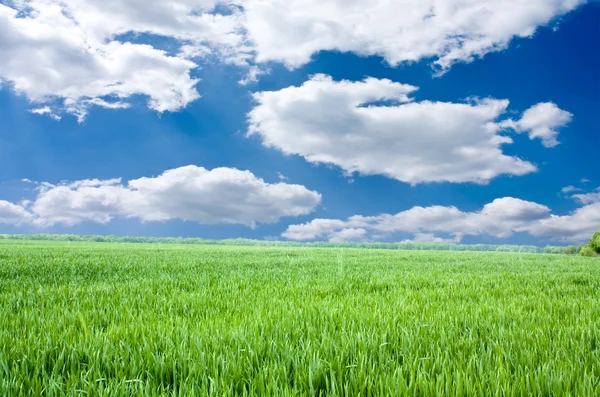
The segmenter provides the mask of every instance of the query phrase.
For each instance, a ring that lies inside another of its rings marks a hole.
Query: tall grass
[[[0,395],[87,395],[91,396],[160,395],[386,396],[390,395],[523,396],[600,396],[600,260],[593,258],[508,253],[436,252],[205,246],[171,246],[1,242],[0,247]]]

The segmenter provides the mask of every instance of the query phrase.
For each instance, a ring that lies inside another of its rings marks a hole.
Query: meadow
[[[379,250],[375,249],[167,245],[7,241],[0,241],[0,396],[122,396],[256,395],[289,396],[600,396],[600,258],[520,253]]]

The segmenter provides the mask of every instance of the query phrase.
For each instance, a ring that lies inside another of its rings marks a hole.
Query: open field
[[[338,396],[413,395],[600,396],[600,259],[538,254],[249,247],[23,242],[1,241],[0,246],[0,395],[219,395],[317,395]]]

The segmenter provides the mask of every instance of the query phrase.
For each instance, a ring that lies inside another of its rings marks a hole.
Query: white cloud
[[[16,92],[24,95],[35,104],[54,104],[54,112],[47,106],[38,107],[37,113],[57,116],[57,109],[75,115],[82,121],[91,105],[114,109],[127,107],[126,99],[134,95],[148,96],[148,106],[157,112],[177,111],[200,96],[194,86],[198,81],[190,76],[190,71],[198,66],[190,60],[170,55],[148,44],[136,44],[117,40],[118,35],[129,33],[144,33],[169,37],[192,45],[237,46],[242,38],[235,32],[238,16],[213,15],[202,12],[214,8],[216,1],[189,1],[179,0],[157,1],[129,1],[111,0],[99,2],[88,0],[31,0],[10,5],[0,4],[0,77],[8,81]]]
[[[262,69],[259,67],[255,66],[251,66],[248,70],[248,71],[238,82],[241,86],[246,86],[252,83],[256,83],[259,79],[259,76],[270,73],[270,69]]]
[[[463,236],[458,232],[453,238],[446,238],[438,237],[432,233],[415,233],[413,240],[406,240],[403,242],[425,242],[448,243],[459,243],[462,239]]]
[[[126,184],[122,184],[120,179],[104,180],[85,180],[55,185],[45,183],[39,185],[37,197],[29,205],[6,207],[16,213],[26,212],[28,222],[41,226],[51,226],[55,224],[74,225],[86,221],[109,223],[114,217],[135,218],[144,222],[165,221],[176,219],[211,224],[223,223],[248,225],[254,227],[256,223],[276,223],[281,217],[305,215],[313,211],[321,200],[321,195],[302,186],[283,183],[268,184],[250,172],[229,168],[218,168],[210,170],[194,166],[188,166],[166,171],[158,177],[131,180]]]
[[[521,119],[517,121],[508,120],[501,124],[505,127],[512,128],[518,132],[527,132],[530,139],[541,139],[544,146],[549,148],[557,146],[559,143],[557,139],[559,133],[558,129],[567,125],[572,121],[573,114],[560,109],[557,105],[551,102],[547,102],[538,104],[525,111]]]
[[[341,220],[329,219],[315,219],[305,224],[295,225],[290,225],[282,235],[284,238],[293,240],[302,241],[318,239],[328,236],[336,231],[339,231],[345,228],[346,222]]]
[[[583,204],[591,204],[600,202],[600,188],[599,188],[595,191],[597,192],[593,192],[582,194],[576,194],[571,197],[577,200]]]
[[[328,236],[330,242],[343,242],[348,241],[359,240],[363,238],[367,234],[367,230],[360,228],[345,228],[340,230],[331,232]]]
[[[586,243],[593,234],[593,233],[600,230],[600,202],[594,202],[579,208],[571,214],[564,216],[553,215],[549,218],[543,219],[529,226],[527,231],[534,236],[550,237],[560,241],[565,241],[577,243]]]
[[[0,200],[0,224],[12,224],[19,225],[24,224],[30,222],[32,217],[30,213],[21,205],[14,204],[4,200]]]
[[[577,191],[581,191],[582,189],[576,187],[571,185],[564,187],[561,190],[561,192],[565,194]]]
[[[499,175],[522,175],[536,171],[536,166],[526,161],[503,153],[501,145],[512,143],[512,139],[498,134],[502,127],[497,122],[510,103],[506,100],[485,99],[468,103],[454,103],[425,101],[413,102],[409,95],[418,88],[384,79],[368,78],[361,82],[334,81],[328,76],[316,75],[299,87],[290,87],[274,92],[261,92],[253,95],[257,105],[249,114],[249,135],[260,135],[265,146],[277,148],[287,154],[298,154],[313,163],[335,164],[348,173],[358,172],[365,175],[382,175],[412,184],[428,182],[473,182],[482,184]]]
[[[331,50],[356,53],[362,55],[380,55],[393,65],[403,62],[431,58],[435,59],[434,64],[443,71],[456,62],[468,62],[489,52],[504,49],[514,37],[531,37],[538,27],[546,25],[554,19],[584,4],[586,0],[409,0],[403,1],[369,0],[248,0],[241,3],[245,6],[245,26],[257,52],[257,61],[281,61],[291,67],[297,67],[310,61],[311,56],[322,50]]]
[[[589,183],[590,181],[590,180],[584,177],[584,178],[581,179],[581,182],[584,183]]]
[[[499,238],[506,238],[517,232],[525,232],[537,237],[544,237],[560,241],[582,243],[600,228],[600,201],[581,207],[571,214],[563,216],[554,215],[549,208],[543,205],[509,197],[497,199],[475,212],[464,212],[453,206],[414,207],[408,210],[395,214],[383,214],[375,216],[365,216],[355,215],[346,220],[324,219],[317,219],[304,224],[292,225],[281,235],[286,239],[302,241],[337,238],[344,229],[359,229],[367,231],[360,237],[367,239],[371,232],[373,236],[400,232],[413,233],[416,241],[460,242],[464,236],[476,236],[487,235]],[[448,238],[436,237],[436,232],[452,236]]]
[[[247,71],[239,83],[246,84],[257,80],[259,75],[268,71],[268,61],[281,62],[293,68],[309,62],[312,55],[323,50],[347,51],[362,55],[381,55],[391,64],[429,59],[443,72],[456,62],[468,62],[489,52],[505,48],[513,38],[532,36],[537,29],[583,4],[586,0],[410,0],[399,2],[383,0],[116,0],[20,0],[0,3],[0,85],[3,79],[17,92],[24,95],[40,109],[52,105],[47,115],[58,118],[62,112],[73,114],[82,121],[91,106],[126,108],[128,98],[139,94],[148,98],[148,106],[158,112],[176,111],[200,97],[190,72],[206,59],[213,59],[243,67]],[[149,44],[136,44],[126,41],[145,36],[173,41],[173,51],[165,53],[153,39],[144,40]]]
[[[32,109],[29,111],[34,114],[43,115],[48,115],[52,118],[57,121],[61,120],[61,116],[55,114],[49,106],[46,106],[38,108]]]
[[[87,0],[62,0],[62,2],[75,20],[95,37],[105,37],[132,32],[143,32],[185,40],[190,45],[202,43],[208,44],[215,43],[220,43],[232,45],[238,45],[242,42],[238,32],[240,15],[235,8],[230,8],[229,16],[213,12],[214,8],[219,5],[229,8],[232,1],[213,0],[130,0],[126,1],[118,0],[106,0],[102,2]],[[41,0],[34,0],[35,4]]]

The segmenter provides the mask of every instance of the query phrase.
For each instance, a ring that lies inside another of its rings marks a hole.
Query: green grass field
[[[600,396],[600,259],[536,254],[253,247],[0,242],[0,395],[82,395],[93,396],[150,395],[389,396],[401,395],[514,396]]]

